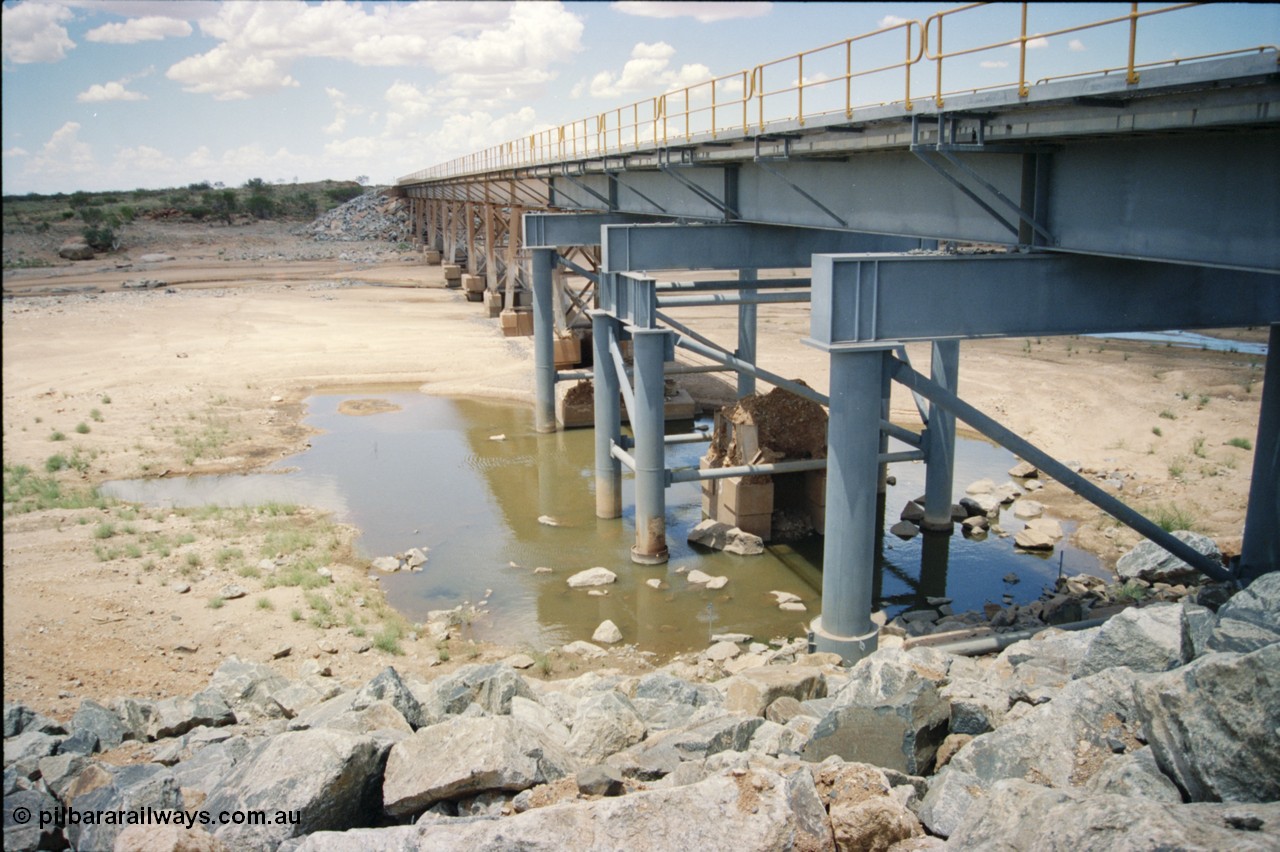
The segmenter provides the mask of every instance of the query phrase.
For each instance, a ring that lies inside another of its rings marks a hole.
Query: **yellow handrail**
[[[1017,80],[957,92],[1016,86],[1020,98],[1029,96],[1027,63],[1028,45],[1039,40],[1107,26],[1127,26],[1127,52],[1123,65],[1041,78],[1037,83],[1082,76],[1107,75],[1124,69],[1129,85],[1140,81],[1140,69],[1271,49],[1275,46],[1247,48],[1151,63],[1137,63],[1139,20],[1148,17],[1178,12],[1202,4],[1184,3],[1143,10],[1132,2],[1126,14],[1043,32],[1028,32],[1028,3],[1020,3],[1017,31],[997,41],[946,51],[942,43],[945,19],[984,7],[1003,8],[986,3],[974,3],[939,12],[920,20],[907,20],[641,100],[448,161],[400,179],[402,183],[574,159],[638,150],[647,145],[664,147],[670,144],[671,120],[683,118],[684,142],[739,132],[734,106],[741,104],[740,132],[744,137],[778,122],[795,122],[803,126],[813,117],[840,112],[850,121],[860,109],[885,103],[864,98],[874,94],[862,81],[901,72],[901,100],[892,101],[908,111],[913,110],[912,67],[926,61],[935,63],[933,102],[940,110],[945,104],[944,63],[955,58],[1010,47],[1019,49]],[[905,50],[900,61],[858,67],[859,58],[876,56],[874,48],[863,51],[861,43],[869,41],[891,45],[892,34],[900,30],[905,36]],[[770,79],[785,79],[794,72],[795,84],[768,89],[766,71]],[[668,102],[668,95],[683,92],[683,109]],[[831,87],[843,83],[842,97]],[[806,68],[819,70],[806,80]],[[842,61],[843,73],[830,67]],[[642,130],[647,126],[646,143],[641,143]],[[615,145],[608,144],[611,129]],[[615,126],[608,126],[611,112]]]

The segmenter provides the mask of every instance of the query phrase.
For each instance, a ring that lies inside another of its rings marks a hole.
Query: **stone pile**
[[[558,682],[527,679],[508,663],[472,664],[425,682],[389,667],[365,684],[341,685],[318,659],[304,660],[292,680],[266,665],[229,658],[197,695],[160,701],[120,698],[108,707],[86,700],[67,725],[15,704],[4,705],[5,848],[133,849],[145,839],[148,848],[226,850],[705,848],[709,850],[1004,848],[1135,848],[1274,849],[1280,840],[1280,645],[1280,574],[1273,573],[1214,610],[1184,601],[1130,609],[1098,628],[1076,632],[1049,631],[988,658],[960,657],[932,648],[884,648],[846,669],[830,654],[807,654],[795,644],[728,649],[751,638],[726,634],[694,664],[681,661],[640,677],[603,669]],[[17,818],[20,808],[55,813],[59,806],[102,812],[140,809],[268,812],[268,824],[199,826],[179,830],[109,824],[41,825]],[[125,765],[96,755],[132,740],[142,759]],[[726,670],[743,655],[759,664]],[[697,671],[720,679],[700,683]]]
[[[371,190],[329,211],[318,218],[303,231],[317,240],[328,241],[345,241],[378,240],[396,243],[411,241],[411,225],[407,200],[403,198],[392,198],[381,192]]]

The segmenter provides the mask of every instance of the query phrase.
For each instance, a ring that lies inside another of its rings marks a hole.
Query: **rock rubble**
[[[396,243],[411,241],[411,228],[407,200],[402,198],[394,198],[383,192],[370,190],[331,210],[321,216],[305,229],[305,233],[319,241],[349,241],[378,240]]]
[[[4,705],[5,849],[125,849],[164,835],[165,848],[288,850],[487,848],[782,849],[1075,848],[1274,848],[1280,841],[1280,639],[1257,614],[1280,611],[1280,574],[1270,574],[1215,612],[1189,602],[1152,602],[1089,630],[1050,630],[979,659],[928,647],[882,648],[850,668],[795,643],[704,655],[637,677],[606,669],[559,681],[528,679],[508,663],[473,664],[427,681],[389,667],[365,684],[339,684],[316,660],[304,660],[292,681],[270,666],[228,658],[197,695],[156,701],[123,697],[109,706],[87,701],[66,726],[21,705]],[[60,806],[84,811],[280,811],[292,818],[260,825],[214,825],[150,831],[110,824],[41,825],[19,819],[20,807],[54,814]],[[135,751],[130,762],[99,754],[121,743]],[[726,636],[718,644],[749,644],[749,636]]]

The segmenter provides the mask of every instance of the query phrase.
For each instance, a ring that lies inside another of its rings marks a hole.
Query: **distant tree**
[[[273,217],[277,210],[277,206],[274,201],[263,192],[259,191],[255,191],[246,202],[245,207],[246,211],[258,219],[268,219]]]
[[[308,193],[302,192],[298,192],[289,196],[288,203],[293,212],[302,217],[314,218],[318,214],[319,206],[318,202],[315,197]]]
[[[225,188],[225,183],[221,181],[218,181],[213,184],[213,188],[220,190]]]
[[[261,178],[252,178],[245,182],[245,187],[255,193],[266,194],[270,192],[271,186],[268,182]]]
[[[208,181],[200,181],[202,182],[191,183],[188,188],[193,191],[201,192],[209,190],[211,187]]]
[[[367,185],[370,181],[369,176],[365,175],[361,175],[356,178],[356,182],[360,185],[363,186]]]
[[[234,190],[206,191],[202,197],[202,206],[208,208],[208,215],[229,225],[231,224],[233,214],[238,210],[238,201]]]
[[[77,191],[71,194],[69,202],[72,207],[75,208],[82,207],[90,203],[90,197],[87,192]]]
[[[362,194],[362,190],[358,187],[350,186],[339,186],[324,190],[326,196],[333,202],[340,204],[344,203]]]

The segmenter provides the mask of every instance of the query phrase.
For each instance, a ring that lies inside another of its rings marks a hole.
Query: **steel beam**
[[[1223,134],[1177,135],[1116,140],[1079,140],[1054,154],[1047,214],[1060,247],[1070,250],[1237,266],[1266,270],[1280,269],[1280,207],[1280,130],[1272,129]]]
[[[601,243],[601,226],[651,223],[662,219],[640,215],[588,213],[530,213],[524,215],[525,246],[533,248],[562,246],[595,245]]]
[[[618,462],[612,455],[610,447],[621,438],[620,414],[620,390],[619,381],[610,352],[610,344],[616,334],[617,321],[605,311],[590,311],[592,324],[595,466],[595,487],[596,517],[604,519],[613,519],[621,517],[621,470]]]
[[[818,255],[814,257],[810,340],[822,347],[927,340],[1235,327],[1280,321],[1280,272],[1265,273],[1117,259],[1040,253],[993,255]]]
[[[1271,324],[1254,459],[1239,574],[1246,581],[1268,572],[1280,570],[1280,324]]]
[[[734,224],[707,224],[703,225],[642,225],[606,226],[602,246],[602,270],[612,272],[669,269],[727,269],[809,267],[814,253],[909,251],[920,247],[920,240],[837,231],[779,226]]]

